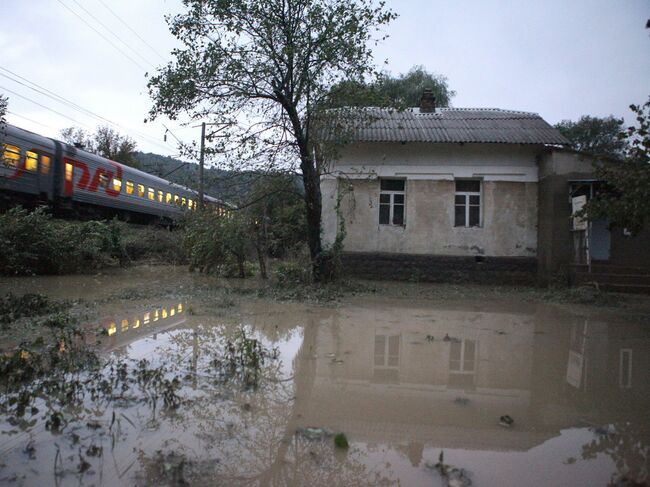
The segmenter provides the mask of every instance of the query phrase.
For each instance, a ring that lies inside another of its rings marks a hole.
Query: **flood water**
[[[64,412],[65,426],[55,434],[38,421],[33,426],[17,427],[0,416],[0,485],[188,485],[305,486],[443,485],[464,486],[579,486],[644,485],[650,478],[650,325],[645,317],[611,311],[508,300],[432,300],[374,296],[350,297],[330,307],[244,298],[236,305],[212,306],[207,297],[170,299],[132,296],[103,302],[93,322],[107,331],[100,339],[103,357],[166,365],[185,378],[178,392],[184,401],[172,411],[133,400],[95,402]],[[257,341],[267,352],[254,382],[215,379],[214,359],[224,352],[223,344],[242,334]],[[0,291],[28,289],[68,298],[120,290],[105,284],[110,278],[96,277],[0,281]],[[183,271],[144,276],[160,286],[188,286],[191,280]],[[461,477],[443,478],[435,467],[443,450],[445,464],[464,470]],[[343,431],[350,444],[348,449],[336,449],[332,435]],[[126,289],[144,284],[135,278],[121,285]],[[77,468],[82,456],[91,467]],[[500,421],[507,414],[514,422]]]

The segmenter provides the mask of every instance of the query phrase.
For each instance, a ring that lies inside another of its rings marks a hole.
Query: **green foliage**
[[[298,286],[311,283],[312,279],[310,266],[307,262],[286,261],[284,262],[280,262],[274,266],[274,274],[279,284],[290,286]]]
[[[571,141],[571,147],[576,150],[592,154],[598,156],[603,156],[615,158],[619,158],[623,156],[627,144],[625,140],[622,136],[624,120],[610,116],[604,118],[587,116],[583,116],[576,122],[569,120],[565,120],[555,125],[555,128]]]
[[[63,140],[68,144],[80,146],[85,150],[132,167],[139,167],[138,161],[135,157],[136,142],[128,136],[124,136],[120,134],[115,130],[107,126],[98,126],[94,134],[92,134],[80,128],[70,127],[63,129],[60,133]]]
[[[164,115],[173,119],[188,112],[192,117],[217,121],[218,125],[208,137],[208,154],[218,153],[240,168],[245,164],[265,168],[299,166],[305,190],[307,232],[311,258],[314,264],[322,249],[320,179],[322,167],[315,157],[312,125],[316,109],[334,84],[347,80],[362,80],[375,71],[372,65],[372,41],[383,37],[379,30],[396,17],[383,3],[372,0],[318,0],[287,2],[271,2],[264,0],[184,0],[184,12],[169,18],[170,30],[182,44],[174,51],[175,59],[148,80],[154,103],[150,117]]]
[[[182,243],[182,237],[180,233],[150,226],[132,225],[116,221],[106,222],[95,221],[79,222],[54,219],[42,208],[31,212],[21,208],[15,208],[0,216],[0,244],[5,251],[0,254],[0,274],[9,275],[30,275],[82,273],[125,263],[129,260],[139,260],[143,259],[164,263],[181,263],[187,260]]]
[[[346,449],[349,447],[349,444],[345,434],[343,433],[339,433],[335,435],[334,440],[335,445],[337,448]]]
[[[457,93],[449,88],[447,78],[430,72],[423,66],[413,66],[408,73],[394,76],[389,73],[381,73],[374,82],[352,81],[344,81],[332,87],[327,100],[328,108],[351,107],[385,107],[406,108],[419,106],[422,94],[425,89],[430,89],[436,99],[436,107],[446,107],[450,105],[451,99]]]
[[[45,295],[33,293],[28,293],[18,297],[11,292],[0,298],[0,323],[9,323],[24,317],[29,317],[38,316],[60,310],[65,306],[64,304],[51,302]]]
[[[187,257],[183,243],[183,232],[177,229],[171,230],[151,225],[137,225],[114,221],[110,223],[118,228],[121,240],[121,244],[125,257],[132,261],[145,261],[154,263],[175,264],[187,264]]]
[[[627,142],[623,153],[625,161],[619,162],[605,162],[597,169],[597,174],[600,179],[606,182],[606,187],[585,205],[582,214],[588,215],[590,219],[608,219],[612,224],[629,229],[633,234],[637,234],[650,219],[650,98],[643,106],[631,105],[630,109],[634,112],[637,125],[629,127],[626,131],[625,135]]]
[[[200,211],[188,215],[184,223],[184,243],[190,262],[190,270],[196,270],[207,273],[217,273],[226,276],[232,275],[233,258],[236,263],[238,277],[246,277],[246,259],[251,251],[250,239],[247,230],[247,222],[240,213],[234,213],[229,217],[224,217],[210,211]]]

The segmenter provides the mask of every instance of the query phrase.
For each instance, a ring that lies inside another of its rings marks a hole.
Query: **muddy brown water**
[[[186,401],[174,412],[153,411],[141,404],[111,404],[101,411],[68,411],[70,423],[84,446],[67,442],[65,432],[55,435],[40,425],[17,431],[0,418],[0,485],[183,485],[322,486],[420,485],[487,486],[588,486],[627,485],[623,481],[649,481],[650,431],[650,329],[644,318],[622,312],[503,299],[411,299],[378,295],[347,298],[335,305],[323,306],[243,298],[235,306],[213,307],[208,297],[166,296],[113,298],[99,304],[94,322],[108,331],[101,344],[102,354],[172,364],[194,377],[180,391]],[[100,298],[147,286],[188,288],[204,278],[188,276],[184,270],[167,268],[94,276],[0,280],[0,292],[42,292],[56,298]],[[227,387],[213,383],[203,362],[219,340],[242,328],[276,354],[265,366],[257,388]],[[109,435],[86,426],[90,414],[106,422],[114,411],[119,419],[119,434]],[[74,472],[79,456],[89,443],[102,447],[102,455],[90,459],[91,467],[82,473]],[[464,470],[463,476],[444,479],[434,467],[442,450],[445,464]],[[336,449],[331,435],[343,431],[351,444],[347,450]],[[506,414],[515,421],[508,427],[500,418]],[[75,414],[85,419],[73,426]]]

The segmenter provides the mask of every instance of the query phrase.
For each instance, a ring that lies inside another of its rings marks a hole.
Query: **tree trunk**
[[[266,258],[265,254],[262,247],[258,246],[256,250],[257,250],[259,264],[260,270],[260,275],[262,279],[267,279],[268,277],[267,273]]]
[[[244,264],[245,260],[243,256],[237,256],[237,260],[239,271],[239,277],[241,278],[245,278],[245,269]]]

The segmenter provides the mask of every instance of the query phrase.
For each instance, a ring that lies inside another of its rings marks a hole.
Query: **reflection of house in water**
[[[527,450],[558,434],[561,428],[589,425],[580,421],[586,417],[595,424],[608,421],[605,415],[589,415],[598,396],[616,389],[616,394],[635,386],[635,358],[640,354],[634,346],[642,346],[646,357],[648,351],[648,340],[619,347],[612,338],[610,325],[610,336],[592,327],[597,342],[580,345],[579,331],[572,332],[572,327],[579,318],[563,313],[530,309],[514,312],[492,312],[387,306],[383,308],[345,308],[320,324],[313,340],[317,354],[312,391],[297,391],[298,397],[308,398],[300,407],[304,425],[317,424],[345,431],[355,440],[372,443],[404,443],[437,447],[491,450]],[[576,397],[573,384],[592,384],[595,390],[582,399]],[[514,429],[503,429],[497,419],[505,413],[516,419]],[[643,384],[644,394],[648,394],[648,384]],[[580,371],[575,367],[582,360]]]
[[[102,340],[103,344],[102,348],[106,351],[111,351],[128,344],[140,338],[163,331],[181,324],[186,321],[185,308],[184,303],[176,303],[168,305],[156,307],[146,311],[135,314],[133,313],[106,319],[102,321],[101,328],[105,329],[108,337]]]

